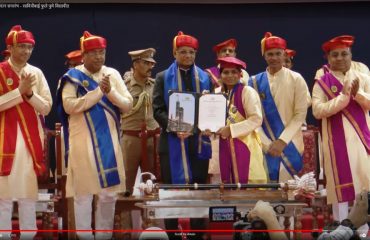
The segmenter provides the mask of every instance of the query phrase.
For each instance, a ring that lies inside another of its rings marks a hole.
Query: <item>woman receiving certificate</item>
[[[219,159],[220,163],[221,177],[223,183],[267,183],[267,177],[263,162],[262,146],[258,134],[256,130],[262,125],[262,115],[260,99],[257,93],[253,88],[244,85],[240,83],[241,73],[241,69],[246,69],[246,63],[234,57],[225,57],[217,59],[220,65],[221,80],[223,84],[223,88],[228,97],[226,126],[219,129],[217,132],[220,136],[220,146],[219,151],[220,155]]]

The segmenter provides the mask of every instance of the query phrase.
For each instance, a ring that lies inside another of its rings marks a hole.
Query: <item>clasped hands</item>
[[[345,83],[342,90],[342,94],[349,96],[353,96],[354,97],[356,96],[359,89],[359,79],[357,78],[350,82],[350,81],[345,82]]]
[[[279,139],[273,141],[269,146],[267,153],[273,157],[280,157],[283,151],[287,145],[283,140]]]
[[[111,90],[111,86],[109,76],[111,75],[109,74],[107,75],[103,74],[103,78],[102,79],[99,83],[99,86],[101,90],[104,94],[108,94]]]
[[[20,79],[18,89],[20,93],[21,94],[27,96],[28,96],[32,95],[33,91],[32,92],[32,87],[36,85],[36,78],[33,74],[29,73],[25,73],[24,75],[23,73]]]

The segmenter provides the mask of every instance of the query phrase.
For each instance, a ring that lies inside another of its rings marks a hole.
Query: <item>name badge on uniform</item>
[[[12,84],[13,86],[13,79],[12,78],[8,78],[6,81],[7,85],[11,86]]]
[[[338,90],[336,86],[334,85],[331,86],[331,91],[334,93],[336,93]]]
[[[84,87],[88,87],[89,86],[89,82],[87,80],[83,80],[82,83],[82,84]]]

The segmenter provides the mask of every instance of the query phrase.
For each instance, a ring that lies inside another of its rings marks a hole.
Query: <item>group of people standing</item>
[[[208,183],[209,159],[214,158],[219,161],[220,181],[227,183],[260,183],[284,181],[301,171],[304,146],[301,128],[306,119],[307,110],[312,103],[313,114],[321,123],[323,165],[327,181],[328,203],[333,205],[334,219],[341,220],[348,215],[348,203],[363,189],[370,190],[370,118],[370,74],[359,72],[352,60],[351,47],[355,39],[350,36],[339,36],[324,43],[322,47],[329,63],[317,72],[311,98],[306,82],[301,75],[285,66],[295,53],[287,49],[287,43],[283,38],[266,33],[261,42],[261,53],[267,64],[266,70],[250,77],[246,71],[246,63],[236,57],[237,40],[231,39],[216,45],[217,66],[203,70],[194,64],[199,44],[195,37],[179,32],[173,40],[173,63],[152,80],[151,74],[156,62],[154,56],[156,50],[152,48],[128,52],[132,62],[131,69],[122,78],[118,71],[105,65],[106,39],[85,31],[80,39],[80,51],[68,56],[78,61],[60,79],[56,99],[59,114],[64,130],[65,154],[68,165],[66,191],[67,197],[73,197],[76,229],[83,230],[76,233],[80,239],[112,239],[112,232],[102,232],[90,233],[93,195],[98,195],[94,226],[98,230],[112,230],[117,193],[132,189],[139,166],[144,171],[153,171],[156,148],[159,152],[162,182],[171,184],[182,183]],[[43,118],[51,109],[52,99],[47,82],[41,70],[27,63],[32,53],[35,42],[33,34],[17,25],[11,29],[6,39],[6,44],[11,57],[0,65],[0,229],[11,229],[12,201],[18,199],[20,230],[36,230],[35,203],[37,199],[37,177],[45,174],[44,159],[42,155],[43,133]],[[189,133],[167,132],[170,90],[192,92],[200,94],[223,93],[228,97],[226,125],[218,130],[219,142],[213,141],[209,131]],[[191,229],[205,229],[204,220],[191,220]],[[165,220],[167,229],[177,229],[177,219]],[[36,232],[22,232],[21,238],[32,239]],[[160,132],[159,144],[154,136]],[[193,237],[201,240],[201,234],[197,233]],[[181,237],[173,233],[169,239]]]

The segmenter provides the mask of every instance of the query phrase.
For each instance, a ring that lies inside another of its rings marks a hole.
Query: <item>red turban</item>
[[[80,39],[80,42],[81,52],[91,51],[90,50],[106,48],[106,39],[102,37],[93,35],[91,34],[87,31],[85,31],[83,35]]]
[[[65,55],[65,57],[67,58],[67,62],[69,60],[75,61],[77,63],[82,63],[82,57],[81,50],[76,50],[72,51]]]
[[[292,58],[296,55],[296,51],[291,49],[285,49],[285,51],[288,57]]]
[[[180,47],[185,46],[187,46],[195,49],[196,50],[197,50],[199,46],[198,44],[198,40],[192,36],[183,34],[183,32],[179,31],[177,36],[173,39],[173,49],[175,50]]]
[[[213,47],[213,51],[217,53],[223,48],[227,46],[232,46],[230,47],[236,48],[237,46],[237,41],[234,39],[229,39],[225,41],[216,45]]]
[[[287,45],[285,40],[282,38],[275,36],[271,36],[273,35],[269,32],[266,32],[264,37],[261,41],[261,51],[263,56],[265,52],[270,49],[277,48],[285,50]]]
[[[354,42],[354,37],[349,35],[343,35],[334,38],[326,42],[322,45],[322,48],[325,53],[329,53],[332,50],[340,48],[348,48],[352,46]]]
[[[1,53],[2,56],[7,57],[5,56],[10,56],[10,54],[11,54],[9,50],[5,49],[7,50],[3,50]]]
[[[21,25],[16,25],[12,27],[6,38],[6,45],[13,45],[19,43],[28,43],[34,45],[35,45],[35,41],[32,33],[28,31],[22,29]]]

